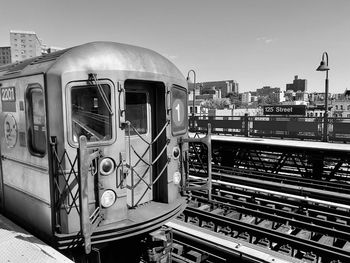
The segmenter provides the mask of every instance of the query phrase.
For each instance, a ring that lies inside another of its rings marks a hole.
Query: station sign
[[[306,105],[271,105],[267,106],[263,106],[263,109],[264,115],[298,115],[305,116],[306,112]]]

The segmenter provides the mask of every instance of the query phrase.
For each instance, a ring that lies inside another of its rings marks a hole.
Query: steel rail
[[[280,210],[275,209],[251,203],[234,200],[216,195],[212,195],[213,200],[212,200],[211,204],[215,204],[222,207],[226,207],[244,214],[252,215],[261,219],[267,219],[271,221],[276,222],[283,224],[287,224],[296,228],[305,229],[317,233],[322,234],[326,234],[329,236],[346,240],[350,241],[350,226],[334,222],[323,220],[318,218],[310,217],[307,215],[297,214],[297,213]],[[206,199],[204,196],[193,194],[193,198],[200,198],[204,203]]]
[[[329,206],[336,207],[349,210],[350,209],[350,205],[337,202],[336,201],[343,201],[343,199],[335,197],[334,196],[335,201],[330,200],[326,198],[326,200],[314,198],[311,194],[311,197],[307,195],[309,193],[302,188],[298,189],[294,189],[296,194],[292,194],[288,193],[288,188],[282,186],[278,187],[277,188],[281,191],[275,191],[275,189],[277,189],[272,187],[266,188],[253,187],[248,185],[232,183],[218,180],[213,180],[213,183],[221,184],[225,184],[232,187],[244,188],[248,190],[256,191],[260,191],[260,192],[272,195],[278,195],[287,198],[291,198],[307,202],[312,202]],[[252,185],[258,185],[262,184],[265,186],[261,180],[260,182],[256,182],[256,183]]]
[[[174,242],[184,244],[196,249],[209,255],[209,261],[212,262],[211,257],[222,259],[222,262],[236,262],[238,258],[241,262],[268,263],[274,262],[276,263],[299,262],[301,261],[278,253],[264,248],[256,247],[256,248],[252,245],[242,241],[216,233],[211,232],[199,227],[195,227],[191,224],[185,223],[179,220],[173,220],[166,225],[172,228],[174,236]]]
[[[233,186],[241,187],[250,188],[257,190],[268,192],[272,192],[278,190],[276,194],[284,195],[287,197],[294,197],[299,199],[301,198],[310,201],[312,200],[316,202],[322,203],[333,206],[337,205],[344,208],[349,209],[350,207],[350,194],[339,193],[335,193],[331,191],[316,189],[311,188],[313,187],[301,187],[297,185],[293,185],[281,183],[266,181],[268,180],[247,178],[243,176],[233,175],[226,175],[219,173],[212,172],[213,182],[230,184]],[[197,173],[195,177],[199,175],[200,178],[202,175],[201,173]],[[218,178],[224,178],[224,180],[218,180]],[[258,184],[259,188],[256,187]]]
[[[235,181],[229,177],[236,176],[245,176],[245,178],[258,179],[268,180],[272,182],[294,185],[302,187],[308,187],[314,189],[318,189],[326,191],[335,192],[345,194],[350,194],[350,184],[346,184],[338,182],[333,182],[307,178],[300,177],[299,175],[285,175],[259,171],[239,168],[232,168],[224,166],[213,165],[213,178],[219,178],[221,177],[228,181]],[[196,173],[193,169],[191,173]],[[192,165],[197,166],[194,162]],[[199,176],[201,174],[197,172]]]
[[[223,226],[223,225],[242,232],[246,232],[251,233],[258,238],[268,238],[271,242],[275,242],[279,244],[289,244],[297,249],[304,251],[311,251],[319,256],[330,258],[336,260],[340,260],[344,262],[348,262],[350,255],[350,251],[345,251],[341,249],[336,247],[332,247],[310,240],[301,239],[297,237],[287,234],[281,233],[277,233],[276,231],[264,228],[258,227],[258,226],[232,219],[230,219],[224,216],[213,214],[190,207],[187,207],[184,213],[186,220],[190,217],[197,217],[200,221],[213,222],[216,226],[220,225]]]
[[[278,197],[277,195],[267,195],[264,193],[247,191],[243,189],[233,188],[227,186],[214,183],[214,187],[213,192],[214,192],[218,189],[222,193],[231,197],[236,196],[237,198],[242,197],[247,199],[253,199],[260,202],[270,204],[274,204],[278,206],[282,205],[291,209],[298,209],[302,208],[308,211],[309,215],[310,216],[314,215],[315,218],[317,215],[336,218],[341,220],[345,222],[350,221],[349,214],[349,210],[341,210],[334,208],[328,207],[321,205],[317,205],[313,203],[305,202],[302,200],[295,200],[291,198]]]
[[[213,166],[213,172],[222,173],[226,173],[227,176],[232,175],[241,175],[248,176],[251,178],[263,178],[264,180],[268,179],[268,180],[277,182],[293,184],[305,187],[310,187],[319,189],[324,190],[337,192],[346,194],[350,194],[350,183],[349,185],[342,183],[337,182],[323,181],[318,179],[314,179],[304,178],[297,175],[287,175],[271,173],[264,172],[244,169],[236,168],[232,168],[214,165]]]

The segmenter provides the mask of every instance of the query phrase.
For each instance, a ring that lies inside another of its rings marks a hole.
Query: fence
[[[211,132],[215,134],[224,134],[239,135],[249,137],[275,137],[282,138],[305,139],[319,141],[326,137],[328,141],[350,142],[350,118],[327,118],[328,136],[323,137],[324,123],[324,118],[311,117],[257,116],[249,116],[195,116],[189,118],[191,132],[207,132],[208,123],[210,123],[212,128]]]

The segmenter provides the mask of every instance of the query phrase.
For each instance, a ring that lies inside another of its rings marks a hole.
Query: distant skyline
[[[65,48],[93,41],[111,41],[140,46],[151,49],[165,56],[175,64],[186,77],[189,70],[195,70],[197,82],[204,82],[234,79],[239,82],[239,92],[254,91],[264,86],[279,87],[284,91],[287,83],[292,83],[295,75],[308,80],[308,92],[324,92],[325,73],[316,71],[325,50],[329,56],[329,93],[341,93],[350,88],[350,33],[350,0],[219,0],[179,0],[173,1],[157,0],[137,1],[103,0],[99,1],[85,0],[29,0],[3,0],[1,4],[0,47],[9,45],[9,30],[35,31],[46,45]]]

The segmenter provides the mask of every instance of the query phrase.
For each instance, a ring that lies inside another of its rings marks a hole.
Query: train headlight
[[[178,184],[177,185],[180,183],[181,179],[181,173],[177,171],[177,173],[176,171],[173,175],[173,180],[174,184]]]
[[[174,147],[173,150],[172,154],[174,159],[178,159],[180,155],[180,151],[179,147]]]
[[[102,195],[100,201],[102,207],[107,208],[111,206],[115,203],[116,199],[116,195],[114,191],[110,190],[106,190]]]
[[[100,163],[99,170],[102,175],[109,175],[114,172],[114,171],[116,167],[114,162],[112,158],[106,157],[107,158],[103,158]]]

